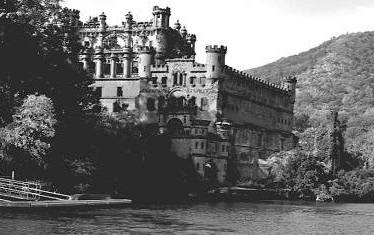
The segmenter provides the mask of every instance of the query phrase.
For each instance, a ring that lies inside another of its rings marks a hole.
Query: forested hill
[[[311,124],[316,125],[321,122],[330,107],[339,107],[341,118],[348,120],[347,141],[352,144],[353,139],[359,136],[365,135],[370,132],[374,133],[374,32],[365,32],[347,34],[335,37],[308,51],[292,56],[284,58],[264,66],[248,70],[246,72],[271,81],[279,82],[280,78],[289,75],[297,75],[298,81],[297,99],[295,110],[297,115],[306,114],[310,117]],[[360,138],[360,141],[367,141]]]

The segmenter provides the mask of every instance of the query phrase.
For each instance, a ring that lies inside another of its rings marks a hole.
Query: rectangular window
[[[222,145],[222,152],[225,152],[225,145]]]
[[[157,77],[152,77],[152,84],[155,88],[157,85]]]
[[[118,63],[116,63],[116,74],[119,75],[123,75],[123,62],[121,61]]]
[[[117,97],[122,97],[123,96],[123,92],[122,87],[117,87]]]
[[[212,65],[212,71],[215,71],[215,67],[216,66]]]
[[[200,80],[200,85],[203,87],[205,87],[205,77],[201,77]]]
[[[105,75],[109,75],[110,73],[110,64],[109,63],[105,63],[103,67],[103,74]]]
[[[198,142],[195,142],[195,149],[198,149]]]
[[[161,80],[162,84],[162,87],[167,87],[167,77],[162,77],[162,82]]]
[[[191,86],[195,86],[195,79],[197,78],[193,77],[190,77],[190,84]]]
[[[201,149],[204,149],[205,147],[205,146],[204,142],[201,142]]]
[[[174,74],[173,75],[173,84],[175,87],[178,83],[178,74],[176,73]]]

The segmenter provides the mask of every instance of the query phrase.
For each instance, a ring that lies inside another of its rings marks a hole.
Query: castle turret
[[[129,11],[125,16],[126,21],[125,28],[125,36],[126,34],[125,46],[123,49],[123,73],[126,78],[132,77],[131,76],[131,68],[133,55],[132,46],[132,33],[133,17],[131,13]]]
[[[225,65],[225,56],[227,51],[227,47],[214,45],[215,46],[207,46],[206,49],[206,54],[207,52],[206,59],[206,67],[207,71],[206,76],[208,78],[218,78],[222,77],[223,70]]]
[[[154,22],[154,26],[157,28],[167,28],[169,27],[170,9],[169,7],[164,8],[164,9],[157,6],[154,6],[153,8]]]
[[[179,21],[178,19],[174,25],[174,29],[177,29],[175,30],[180,31],[181,27],[181,25]]]
[[[100,22],[98,23],[100,23],[99,26],[100,29],[105,30],[106,26],[106,20],[107,18],[104,12],[99,16],[99,18]]]
[[[151,65],[151,61],[152,57],[151,53],[152,51],[150,47],[146,46],[140,46],[138,49],[138,75],[142,78],[147,78],[151,77],[151,70],[150,72]]]
[[[103,64],[103,60],[105,59],[104,55],[103,50],[101,47],[99,47],[95,49],[95,57],[94,57],[96,65],[96,77],[99,78],[103,77],[103,70],[102,72]]]
[[[185,26],[184,25],[181,31],[181,35],[183,39],[186,39],[187,35],[187,30]]]
[[[295,101],[296,90],[297,78],[293,76],[290,76],[285,78],[283,83],[284,87],[288,90],[291,95],[292,102],[294,103]]]
[[[196,35],[192,34],[190,34],[187,39],[189,44],[190,44],[192,50],[195,55],[195,47],[196,39]]]

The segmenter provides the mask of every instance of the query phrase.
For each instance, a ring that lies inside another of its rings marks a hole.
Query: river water
[[[126,208],[79,210],[60,210],[30,212],[0,211],[0,234],[374,234],[374,204],[339,204],[329,203],[325,204],[309,203],[270,202],[266,203],[204,203],[162,206],[134,206]]]

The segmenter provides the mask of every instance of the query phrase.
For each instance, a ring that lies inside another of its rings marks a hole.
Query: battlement
[[[166,72],[164,73],[168,72],[169,68],[169,66],[165,64],[161,65],[151,65],[151,71],[154,72]]]
[[[153,9],[153,13],[154,15],[164,13],[170,15],[171,12],[169,7],[163,8],[158,7],[160,6],[154,6]]]
[[[137,52],[140,53],[146,54],[150,54],[152,51],[153,50],[152,47],[146,46],[138,46]]]
[[[206,46],[206,52],[209,53],[219,53],[226,54],[227,51],[227,47],[222,45],[218,46],[219,45],[208,45],[210,46]]]
[[[286,77],[283,79],[285,82],[292,83],[297,83],[297,78],[294,76],[290,76]]]
[[[106,20],[107,18],[107,17],[103,11],[99,16],[99,19],[102,20]]]
[[[289,91],[288,89],[282,86],[277,85],[268,81],[261,79],[261,78],[250,75],[242,71],[240,71],[236,69],[229,66],[225,66],[225,72],[230,74],[236,77],[243,79],[251,80],[262,84],[269,87],[277,89],[283,91]]]
[[[195,63],[197,62],[193,63],[193,67],[199,67],[197,68],[201,67],[199,68],[205,68],[206,67],[205,64]]]

